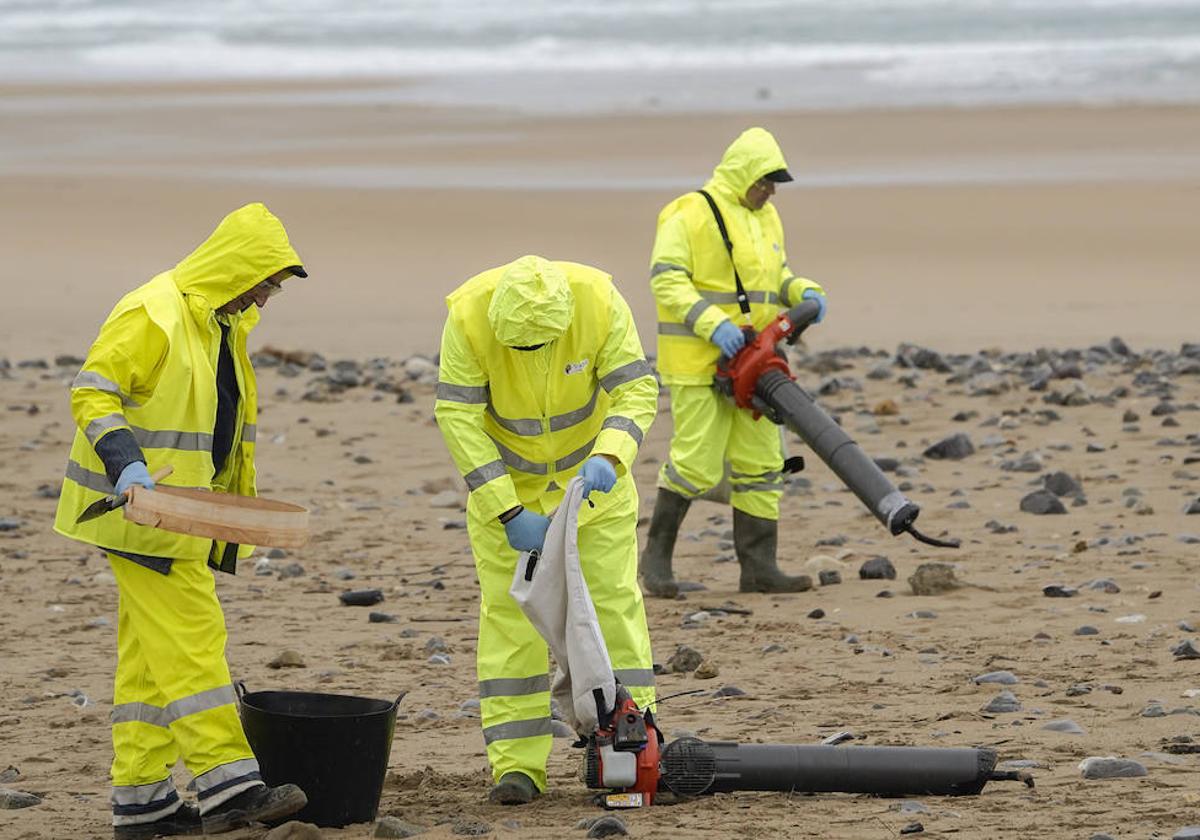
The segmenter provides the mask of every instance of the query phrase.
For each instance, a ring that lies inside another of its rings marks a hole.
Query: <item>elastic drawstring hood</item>
[[[570,325],[574,312],[574,300],[566,274],[551,262],[541,257],[529,255],[519,258],[507,266],[495,289],[488,310],[488,321],[498,341],[508,347],[530,347],[547,343],[560,337]]]
[[[730,144],[705,188],[723,193],[726,198],[736,201],[744,196],[749,188],[758,180],[769,173],[788,168],[780,147],[771,133],[760,127],[753,127],[746,130]]]
[[[210,309],[216,310],[280,270],[302,266],[301,260],[290,244],[287,233],[279,219],[261,203],[250,203],[232,212],[223,219],[211,235],[190,254],[177,264],[172,272],[176,285],[184,295],[200,296]]]

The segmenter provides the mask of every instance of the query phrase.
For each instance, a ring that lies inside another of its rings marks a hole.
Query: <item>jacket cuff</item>
[[[716,305],[710,305],[697,320],[693,328],[695,334],[706,341],[711,341],[712,334],[721,323],[732,319]]]
[[[117,428],[102,437],[94,445],[96,453],[104,463],[106,474],[110,482],[115,485],[122,471],[131,463],[138,461],[146,463],[145,456],[131,430],[127,428]]]
[[[511,476],[504,475],[487,483],[470,492],[470,498],[475,513],[485,520],[492,520],[521,503],[517,495]]]

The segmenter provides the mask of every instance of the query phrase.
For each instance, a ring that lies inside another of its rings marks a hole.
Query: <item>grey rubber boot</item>
[[[672,556],[678,532],[691,503],[690,499],[663,488],[659,488],[646,542],[639,564],[645,593],[660,598],[676,598],[679,588],[672,571]]]
[[[285,784],[276,787],[256,786],[241,793],[202,816],[203,831],[205,835],[225,833],[255,823],[269,823],[279,820],[303,809],[307,804],[307,797],[299,787],[293,784]]]
[[[527,804],[539,796],[539,792],[532,778],[522,772],[511,772],[503,775],[499,781],[494,785],[489,794],[489,801],[495,804],[508,805],[518,805]]]
[[[739,590],[743,592],[759,592],[774,593],[807,591],[812,588],[812,578],[807,575],[792,576],[784,574],[777,566],[776,557],[778,537],[778,521],[756,517],[735,508],[733,514],[735,552],[741,569]]]

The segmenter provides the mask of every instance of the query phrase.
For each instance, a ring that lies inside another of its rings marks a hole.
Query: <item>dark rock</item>
[[[1120,356],[1129,356],[1133,354],[1127,344],[1119,337],[1115,336],[1109,340],[1108,349],[1113,353]]]
[[[369,613],[368,619],[369,623],[394,623],[398,620],[394,615],[382,612],[373,611]]]
[[[1183,511],[1185,515],[1200,515],[1200,498],[1197,498],[1185,507]]]
[[[1020,511],[1038,515],[1066,514],[1066,509],[1058,497],[1048,490],[1038,490],[1027,495],[1020,501]]]
[[[811,619],[819,619],[824,618],[826,614],[824,610],[820,608],[815,608],[808,613],[807,617]]]
[[[913,575],[908,578],[908,582],[915,595],[936,595],[959,588],[961,583],[956,579],[952,565],[934,562],[921,564]]]
[[[16,810],[35,806],[41,803],[42,799],[37,795],[16,790],[0,788],[0,810]]]
[[[988,713],[1014,713],[1022,710],[1022,706],[1016,696],[1011,691],[1005,690],[994,697],[983,707],[982,711]]]
[[[1090,625],[1084,625],[1077,628],[1073,633],[1078,636],[1088,636],[1099,635],[1100,632],[1098,628]]]
[[[378,589],[369,589],[367,590],[361,590],[347,591],[340,594],[339,598],[343,605],[350,606],[372,606],[381,602],[385,599],[382,591]]]
[[[835,569],[824,569],[819,571],[818,576],[819,582],[821,586],[825,586],[834,585],[842,583],[842,579],[839,571]]]
[[[666,664],[670,671],[676,673],[687,673],[695,671],[704,660],[703,655],[698,651],[686,645],[679,645],[676,651],[668,660]]]
[[[735,685],[729,684],[720,687],[711,695],[714,697],[722,697],[745,696],[746,692]]]
[[[1073,587],[1054,584],[1043,587],[1043,593],[1045,597],[1060,598],[1066,598],[1073,597],[1077,594],[1078,590]]]
[[[1200,650],[1195,645],[1192,640],[1183,640],[1169,649],[1177,661],[1182,660],[1195,660],[1200,659]]]
[[[956,433],[932,445],[924,450],[925,457],[936,460],[960,460],[974,453],[975,448],[970,439],[965,433]]]
[[[924,827],[922,823],[918,822],[912,822],[903,827],[899,831],[899,835],[907,835],[920,833],[924,833]]]
[[[1044,488],[1059,497],[1073,496],[1082,493],[1082,488],[1076,480],[1065,472],[1059,471],[1042,476]]]
[[[12,531],[21,528],[24,524],[23,520],[10,517],[0,517],[0,532]]]
[[[425,833],[426,829],[420,826],[408,823],[394,816],[384,816],[378,822],[373,836],[377,838],[405,838],[419,835]]]
[[[1134,760],[1114,757],[1090,757],[1081,761],[1079,765],[1083,778],[1090,779],[1129,778],[1147,776],[1148,772],[1144,765]]]
[[[283,559],[289,556],[287,550],[280,548],[271,548],[266,555],[269,559]]]
[[[886,457],[874,458],[875,465],[885,472],[895,472],[900,465],[899,459]]]
[[[895,579],[897,575],[895,567],[887,557],[881,556],[875,556],[864,561],[860,567],[859,572],[860,579]]]
[[[628,836],[628,831],[625,824],[620,818],[613,815],[605,815],[594,821],[588,829],[587,838],[601,838],[613,836]]]
[[[819,547],[825,546],[838,547],[846,544],[847,540],[847,537],[839,534],[832,537],[818,539],[814,544]]]
[[[278,574],[279,580],[299,577],[305,575],[305,570],[302,564],[295,562],[291,562],[279,570]]]
[[[1017,526],[1003,524],[996,520],[990,520],[985,523],[985,527],[993,534],[1001,534],[1014,533],[1018,531]]]

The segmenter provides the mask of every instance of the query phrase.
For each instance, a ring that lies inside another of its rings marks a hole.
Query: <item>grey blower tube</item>
[[[811,449],[852,491],[882,524],[895,536],[907,530],[917,518],[919,507],[904,496],[890,481],[880,469],[802,387],[778,370],[768,370],[756,382],[755,396],[772,410],[776,417],[802,438]]]
[[[997,759],[995,751],[984,748],[951,748],[741,744],[684,738],[668,744],[661,760],[663,786],[682,795],[742,791],[842,792],[888,796],[945,795],[977,795],[992,777]]]

